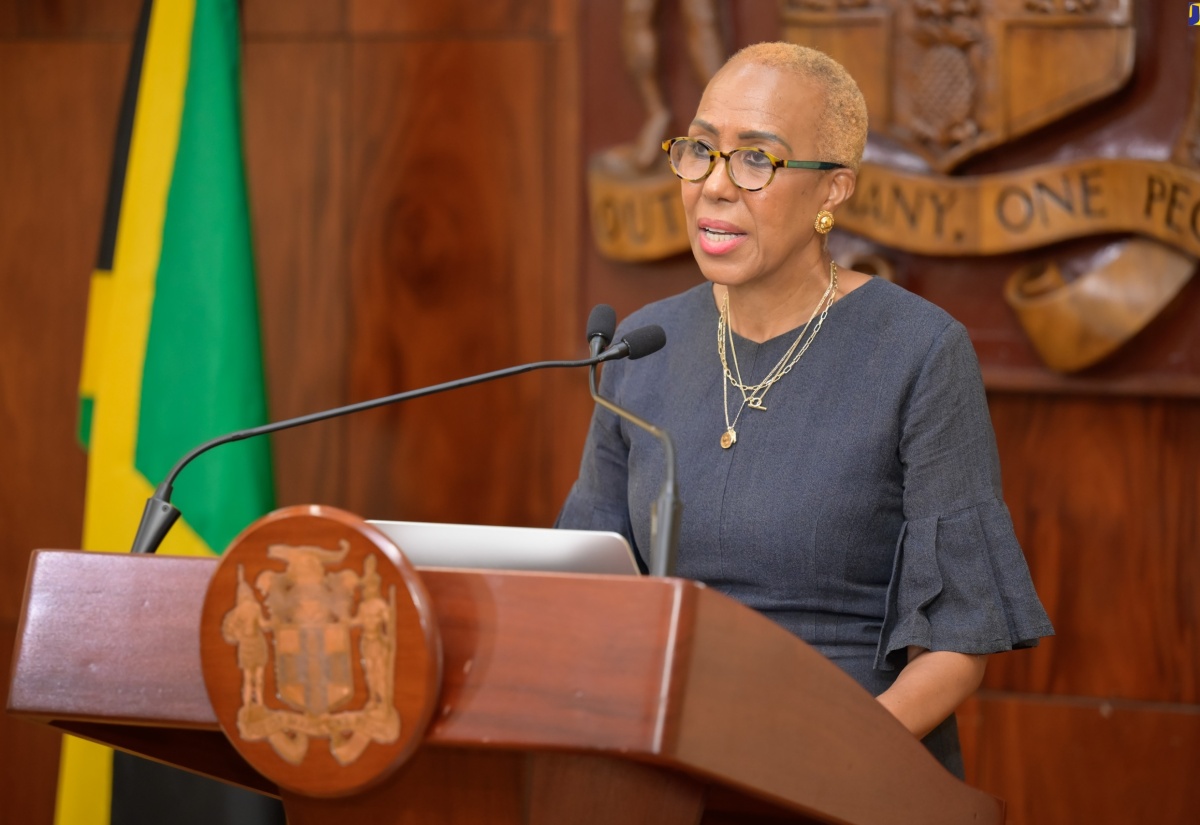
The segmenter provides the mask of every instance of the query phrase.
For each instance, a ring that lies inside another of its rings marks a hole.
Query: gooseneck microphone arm
[[[667,432],[601,396],[597,387],[597,364],[589,368],[589,389],[595,403],[648,432],[659,440],[664,450],[665,466],[664,481],[651,513],[650,574],[661,577],[673,575],[677,558],[679,525],[682,507],[676,484],[676,460],[673,441]],[[665,334],[658,325],[636,329],[624,338],[622,344],[634,337],[656,337],[645,346],[646,354],[659,350],[665,343]],[[589,336],[592,344],[602,336],[604,327],[598,324],[594,327],[589,318]],[[613,336],[614,317],[608,327],[605,343]],[[612,312],[610,308],[602,305],[593,310],[592,318],[597,318],[597,311],[602,308]]]
[[[511,367],[414,390],[408,391],[221,435],[199,445],[179,460],[147,501],[131,551],[140,554],[154,553],[181,513],[170,502],[174,482],[183,468],[200,455],[220,445],[417,398],[540,369],[555,368],[594,367],[599,363],[628,357],[635,358],[645,354],[638,349],[645,337],[643,330],[635,330],[620,343],[588,359],[543,361]]]

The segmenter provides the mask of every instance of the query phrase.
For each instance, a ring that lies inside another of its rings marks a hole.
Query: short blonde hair
[[[835,161],[858,171],[868,134],[868,117],[865,99],[856,82],[840,63],[819,50],[786,42],[764,42],[746,46],[726,61],[725,67],[740,64],[749,64],[790,71],[801,78],[813,81],[823,92],[825,107],[816,119],[817,146],[820,157],[813,159]]]

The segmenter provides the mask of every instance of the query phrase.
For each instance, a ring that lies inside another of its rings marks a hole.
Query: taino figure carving
[[[660,0],[623,0],[622,48],[627,70],[634,82],[646,112],[646,119],[636,138],[630,143],[613,147],[602,155],[598,161],[616,173],[637,174],[662,164],[661,143],[666,136],[671,115],[665,101],[658,75],[659,38],[654,23]],[[724,52],[718,27],[715,0],[679,0],[679,8],[683,18],[690,61],[696,76],[703,86],[724,61]]]
[[[361,576],[352,569],[331,571],[327,568],[343,562],[350,548],[344,540],[337,552],[314,546],[271,545],[267,557],[287,564],[283,571],[269,569],[259,573],[254,586],[265,599],[267,616],[240,568],[236,605],[223,617],[222,630],[225,641],[238,646],[238,663],[243,675],[242,705],[238,713],[238,733],[248,741],[266,739],[280,757],[293,764],[303,762],[310,737],[329,738],[331,754],[343,765],[356,761],[370,742],[392,743],[399,737],[400,721],[393,702],[396,624],[395,587],[390,588],[385,599],[375,556],[366,557]],[[263,682],[271,651],[274,656],[276,698],[289,708],[273,708],[264,697]],[[355,695],[356,676],[365,684],[367,697],[360,708],[348,708]],[[355,628],[358,632],[358,657],[353,654]],[[273,636],[270,652],[266,644],[266,634]]]
[[[391,694],[392,655],[395,644],[389,645],[395,630],[390,621],[393,614],[388,604],[381,596],[381,579],[376,570],[376,561],[374,557],[368,557],[365,563],[362,585],[362,600],[352,623],[362,628],[360,646],[369,695],[368,707],[382,705]]]
[[[681,252],[689,248],[678,191],[678,181],[663,158],[662,147],[671,118],[658,75],[659,35],[656,19],[661,0],[623,0],[621,42],[626,67],[645,110],[645,120],[634,138],[594,154],[588,164],[588,194],[593,238],[601,255],[617,260],[630,261],[652,260]],[[702,86],[724,60],[715,0],[677,0],[685,32],[690,62]]]
[[[264,631],[267,625],[262,609],[251,588],[244,578],[244,568],[240,564],[238,568],[237,606],[225,615],[222,625],[222,635],[227,643],[238,645],[238,664],[243,676],[242,700],[243,706],[263,704],[264,673],[268,660],[268,649]]]

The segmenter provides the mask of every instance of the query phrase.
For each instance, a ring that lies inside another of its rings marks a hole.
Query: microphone
[[[650,574],[660,577],[673,575],[677,556],[679,524],[683,505],[679,498],[676,483],[676,460],[673,442],[668,433],[598,394],[596,378],[597,372],[596,365],[589,368],[589,389],[595,403],[648,432],[659,440],[663,447],[665,460],[665,478],[658,497],[651,512]],[[659,325],[652,325],[633,330],[624,337],[620,343],[604,352],[621,351],[632,360],[643,357],[659,350],[666,344],[666,334]],[[594,329],[589,319],[589,338]],[[600,307],[592,311],[595,317]]]
[[[638,328],[625,335],[620,342],[603,351],[597,363],[626,358],[636,360],[656,352],[664,347],[666,343],[666,334],[659,325],[650,325],[645,327]]]
[[[595,357],[610,343],[616,327],[616,314],[612,307],[606,304],[599,304],[592,309],[587,322],[587,336],[591,356]]]
[[[535,362],[502,369],[310,414],[221,435],[199,445],[180,459],[148,499],[131,549],[131,553],[150,554],[155,552],[168,532],[180,515],[180,511],[170,503],[174,482],[183,468],[198,456],[217,446],[337,417],[536,370],[550,368],[594,367],[599,363],[626,358],[641,358],[662,347],[666,336],[659,327],[648,327],[631,331],[619,344],[582,360],[556,360]]]

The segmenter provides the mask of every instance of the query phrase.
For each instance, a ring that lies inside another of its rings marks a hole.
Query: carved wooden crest
[[[1131,76],[1135,49],[1130,0],[784,0],[785,39],[822,49],[844,65],[859,84],[867,100],[872,131],[893,138],[927,160],[933,169],[946,173],[968,157],[1018,137],[1120,89]]]
[[[221,725],[235,747],[257,770],[286,788],[310,795],[334,796],[360,791],[390,774],[416,746],[431,715],[440,681],[440,646],[427,595],[415,571],[386,538],[354,516],[331,508],[301,507],[280,511],[255,523],[232,544],[212,580],[205,600],[201,647],[206,686]]]
[[[267,557],[285,561],[284,571],[266,569],[259,573],[254,589],[245,581],[243,565],[239,565],[237,599],[222,620],[222,636],[236,648],[244,686],[236,725],[243,740],[267,740],[279,756],[293,765],[302,763],[311,738],[327,739],[330,752],[342,766],[356,762],[371,741],[389,745],[400,736],[400,719],[393,705],[396,619],[396,586],[382,594],[377,556],[366,556],[361,573],[350,568],[332,572],[326,566],[342,562],[350,549],[345,541],[336,553],[314,546],[271,545]],[[360,709],[343,710],[354,696],[355,669],[352,630],[360,629],[357,646],[368,697]],[[273,658],[277,695],[288,709],[271,709],[264,697],[265,668]]]

